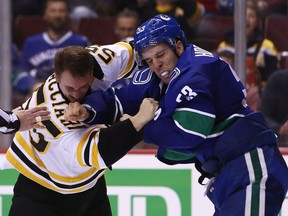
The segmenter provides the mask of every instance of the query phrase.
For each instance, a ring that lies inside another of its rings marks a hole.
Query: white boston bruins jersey
[[[94,79],[92,83],[92,90],[106,90],[116,81],[122,78],[131,78],[133,74],[138,68],[135,58],[134,48],[129,43],[123,42],[119,42],[114,44],[108,45],[101,45],[103,46],[94,45],[87,47],[87,48],[94,57],[96,61],[94,65]]]
[[[33,129],[26,131],[16,133],[11,146],[6,153],[6,158],[11,165],[24,175],[32,180],[45,187],[63,194],[75,193],[87,190],[95,185],[99,177],[103,175],[107,167],[98,151],[98,138],[100,131],[104,126],[99,125],[88,128],[86,125],[80,122],[70,122],[64,120],[64,110],[69,103],[60,90],[53,73],[38,90],[34,92],[31,98],[23,104],[23,108],[28,109],[37,106],[47,106],[51,114],[51,120],[40,122],[46,126],[46,129]]]

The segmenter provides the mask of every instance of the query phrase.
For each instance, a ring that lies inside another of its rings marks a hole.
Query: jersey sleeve
[[[121,42],[117,42],[119,43],[108,45],[99,46],[97,45],[92,45],[86,48],[90,50],[90,54],[94,57],[95,61],[94,66],[94,79],[92,83],[92,90],[105,90],[109,88],[116,81],[123,78],[130,78],[138,69],[137,64],[135,58],[134,51],[132,47],[129,43]]]
[[[20,124],[20,122],[17,116],[14,114],[10,112],[5,111],[2,109],[0,109],[0,132],[3,133],[13,133],[19,130]]]
[[[97,126],[91,129],[86,132],[81,136],[82,138],[77,146],[76,154],[78,162],[82,166],[92,166],[98,169],[101,169],[109,167],[121,158],[135,145],[142,139],[142,133],[136,131],[133,125],[129,119],[125,120],[126,121],[116,123],[116,124],[110,127],[106,128]]]
[[[119,89],[110,88],[106,91],[100,91],[102,90],[95,91],[83,99],[82,104],[92,111],[91,113],[96,113],[96,115],[91,115],[86,121],[89,125],[98,123],[107,124],[111,124],[116,121],[125,113],[131,115],[135,115],[138,111],[141,104],[144,98],[153,98],[158,100],[160,92],[160,81],[156,75],[152,71],[148,69],[144,69],[136,72],[133,77],[131,81],[128,85],[123,87]]]
[[[115,122],[123,114],[123,111],[120,103],[116,96],[114,88],[110,88],[106,91],[98,90],[91,93],[90,95],[86,96],[82,102],[82,105],[85,106],[88,110],[90,114],[89,118],[85,120],[85,124],[86,123],[90,125],[97,124],[111,124]]]

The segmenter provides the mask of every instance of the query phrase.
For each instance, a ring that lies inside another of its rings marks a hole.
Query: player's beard
[[[54,19],[53,21],[48,24],[48,27],[54,31],[55,32],[59,33],[66,32],[68,30],[69,26],[69,21],[61,19]]]

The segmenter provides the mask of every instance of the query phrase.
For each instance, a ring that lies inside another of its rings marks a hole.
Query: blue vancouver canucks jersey
[[[169,84],[166,88],[158,77],[149,68],[138,71],[134,76],[132,82],[127,86],[115,91],[110,90],[107,92],[95,92],[84,101],[96,110],[97,114],[95,121],[106,122],[108,117],[110,122],[114,120],[116,116],[125,113],[133,115],[137,112],[144,97],[151,97],[159,100],[159,108],[153,121],[146,125],[144,131],[144,138],[147,143],[152,143],[158,145],[159,149],[157,155],[159,159],[167,163],[179,163],[194,162],[196,157],[200,162],[204,162],[209,158],[214,158],[212,145],[221,134],[237,120],[253,111],[247,106],[245,98],[246,94],[245,88],[235,72],[230,65],[213,54],[194,45],[189,45],[179,59],[170,79]],[[116,94],[115,99],[113,94]]]
[[[51,40],[46,32],[33,36],[29,37],[25,42],[22,49],[22,54],[20,60],[20,67],[24,70],[28,72],[33,69],[43,69],[43,67],[49,67],[52,71],[53,65],[54,57],[59,48],[73,45],[77,45],[85,47],[89,45],[88,39],[81,35],[75,34],[71,31],[69,31],[57,41]]]

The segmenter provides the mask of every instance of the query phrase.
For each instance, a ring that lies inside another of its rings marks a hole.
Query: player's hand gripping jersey
[[[8,161],[2,168],[9,168],[11,164],[24,175],[41,185],[50,189],[64,194],[81,192],[90,188],[96,184],[98,178],[104,174],[106,168],[110,166],[124,155],[133,146],[128,144],[127,146],[120,149],[115,148],[115,152],[111,152],[112,147],[108,145],[113,143],[113,137],[108,135],[109,139],[102,138],[101,134],[108,133],[112,130],[109,128],[99,131],[106,126],[98,125],[88,128],[84,123],[78,122],[69,122],[64,120],[64,109],[68,106],[69,102],[61,92],[54,76],[52,74],[41,87],[33,93],[32,97],[22,105],[25,110],[36,106],[46,105],[51,113],[51,120],[40,122],[46,126],[46,129],[33,129],[22,132],[17,132],[10,147],[7,152],[6,157]],[[136,132],[129,130],[131,135]],[[101,151],[99,148],[100,144],[102,147]],[[109,153],[107,147],[111,148]],[[119,134],[123,134],[121,130]]]
[[[92,83],[92,90],[96,90],[98,89],[102,90],[106,90],[116,81],[123,78],[131,78],[133,74],[138,68],[135,59],[134,51],[132,46],[128,43],[124,42],[119,42],[114,44],[100,46],[96,45],[88,46],[86,49],[90,50],[90,54],[94,56],[95,59],[94,64],[94,73],[93,75],[95,78]]]

